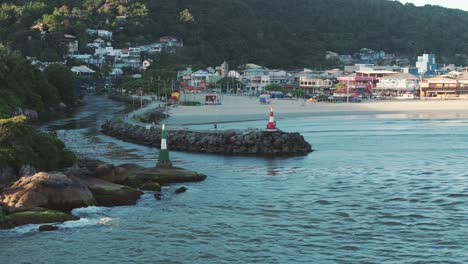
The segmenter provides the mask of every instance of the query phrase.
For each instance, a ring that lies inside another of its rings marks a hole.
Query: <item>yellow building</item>
[[[421,80],[421,91],[423,97],[458,97],[458,81],[456,78],[443,76],[439,76],[431,78]]]

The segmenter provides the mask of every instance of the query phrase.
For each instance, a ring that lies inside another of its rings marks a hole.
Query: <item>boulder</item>
[[[141,185],[140,189],[150,191],[159,191],[157,192],[161,191],[161,185],[156,182],[146,182]]]
[[[156,192],[154,195],[155,199],[157,200],[161,200],[162,196],[163,195],[159,192]]]
[[[3,191],[3,202],[11,211],[31,209],[41,207],[56,210],[69,211],[75,208],[93,205],[97,203],[88,187],[80,182],[68,177],[62,173],[50,173],[40,172],[30,176],[21,178]]]
[[[127,171],[127,180],[123,184],[137,188],[141,188],[142,185],[149,182],[155,182],[161,185],[169,184],[173,183],[192,182],[196,182],[205,180],[207,176],[196,172],[180,168],[175,167],[161,168],[153,168],[135,169]]]
[[[115,182],[116,181],[115,176],[114,166],[110,164],[105,163],[101,163],[103,164],[99,164],[95,169],[96,175],[96,177],[106,181],[113,182]]]
[[[175,190],[175,193],[178,194],[183,193],[187,191],[187,188],[183,186],[184,187],[181,187]]]
[[[89,188],[94,196],[99,206],[113,206],[134,205],[143,193],[143,192],[127,186],[111,183],[97,178],[87,177],[80,177],[79,180]]]
[[[42,209],[33,209],[35,210],[21,211],[8,214],[0,212],[0,229],[6,229],[11,228],[22,225],[31,224],[53,223],[77,220],[80,218],[70,214],[58,211]]]
[[[58,227],[53,225],[42,225],[37,229],[41,232],[50,231],[54,231],[58,229]]]

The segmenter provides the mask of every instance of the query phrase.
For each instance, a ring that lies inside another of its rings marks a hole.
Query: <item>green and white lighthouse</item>
[[[169,152],[167,148],[167,134],[165,129],[165,125],[163,123],[162,127],[161,138],[161,146],[159,155],[159,159],[157,163],[157,167],[172,167],[172,163],[170,160],[169,156]]]

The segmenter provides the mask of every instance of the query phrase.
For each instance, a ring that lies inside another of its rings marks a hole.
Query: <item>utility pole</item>
[[[346,96],[347,98],[347,103],[349,103],[349,80],[346,84],[347,90]]]

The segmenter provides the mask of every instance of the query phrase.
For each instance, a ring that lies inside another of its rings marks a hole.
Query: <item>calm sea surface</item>
[[[170,152],[175,165],[205,173],[209,176],[205,182],[184,184],[189,190],[184,194],[176,195],[172,192],[181,184],[164,188],[162,200],[156,201],[151,192],[145,193],[136,206],[107,208],[95,207],[78,209],[73,212],[83,218],[79,221],[63,223],[58,232],[38,233],[36,224],[0,232],[0,263],[269,263],[468,263],[468,119],[420,119],[397,115],[363,116],[318,117],[278,120],[278,126],[284,130],[301,132],[316,151],[304,157],[273,159],[236,157]],[[97,158],[117,164],[132,162],[147,166],[154,165],[159,150],[121,142],[98,133],[100,124],[123,107],[119,104],[100,97],[94,97],[72,118],[51,123],[44,129],[55,130],[71,149],[89,158]],[[257,122],[222,124],[218,128],[264,128],[266,121]],[[99,220],[106,217],[113,219],[107,225],[98,224]],[[195,128],[206,129],[210,126],[199,126]]]

